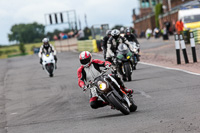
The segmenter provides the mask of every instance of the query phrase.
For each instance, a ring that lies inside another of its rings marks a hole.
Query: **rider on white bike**
[[[42,40],[43,44],[40,48],[40,50],[38,54],[38,55],[40,59],[40,64],[42,64],[42,54],[47,52],[52,53],[53,53],[55,62],[57,64],[57,62],[56,51],[52,44],[49,43],[49,39],[47,38],[45,38]],[[57,65],[56,66],[55,68],[57,68]]]

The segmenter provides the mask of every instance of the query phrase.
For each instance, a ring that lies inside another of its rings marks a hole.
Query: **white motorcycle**
[[[134,55],[133,53],[134,65],[134,71],[136,68],[137,62],[140,61],[140,57],[139,59],[140,55],[139,56],[140,49],[140,45],[135,43],[136,42],[130,42],[133,47],[133,51]]]
[[[42,62],[43,60],[42,64],[43,68],[51,78],[52,76],[53,78],[53,74],[55,70],[55,64],[54,55],[51,53],[45,53],[47,54],[43,53],[42,58]]]

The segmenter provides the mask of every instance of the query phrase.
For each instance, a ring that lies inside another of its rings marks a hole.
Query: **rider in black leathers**
[[[130,42],[135,42],[138,46],[139,44],[139,43],[135,35],[132,33],[131,32],[129,28],[128,27],[125,31],[125,36],[124,37]],[[140,57],[139,59],[140,55],[138,53],[137,57],[137,61],[140,61]],[[140,52],[140,49],[139,50]]]
[[[125,36],[124,37],[130,42],[135,42],[136,44],[140,44],[139,43],[136,37],[133,33],[130,32],[130,29],[126,29],[125,32]]]
[[[111,36],[111,30],[107,30],[106,33],[106,35],[103,39],[102,47],[103,47],[104,60],[106,60],[107,44],[107,43],[109,39]]]

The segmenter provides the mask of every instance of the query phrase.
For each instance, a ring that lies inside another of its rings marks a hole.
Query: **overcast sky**
[[[22,23],[28,23],[37,22],[45,25],[45,19],[44,14],[63,11],[72,10],[76,10],[77,16],[81,19],[82,28],[85,27],[84,14],[86,14],[87,18],[88,26],[91,27],[91,25],[96,24],[108,23],[111,27],[116,24],[120,24],[128,26],[132,26],[132,10],[139,7],[139,0],[0,0],[0,44],[9,44],[8,39],[8,32],[9,34],[11,29],[12,25]],[[51,31],[55,29],[60,29],[65,28],[65,25],[58,26],[46,26],[46,31]]]

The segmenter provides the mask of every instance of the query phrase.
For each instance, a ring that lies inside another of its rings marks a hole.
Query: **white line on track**
[[[171,70],[181,71],[189,74],[200,76],[200,74],[198,73],[191,72],[186,70],[175,68],[166,67],[152,64],[143,62],[138,62],[141,64],[147,65],[151,66],[158,67],[166,69]]]
[[[137,89],[137,92],[139,92],[141,95],[146,97],[147,98],[153,98],[151,96],[147,94],[143,91],[139,91]]]
[[[15,113],[11,113],[10,115],[17,115],[18,113],[16,111]]]

